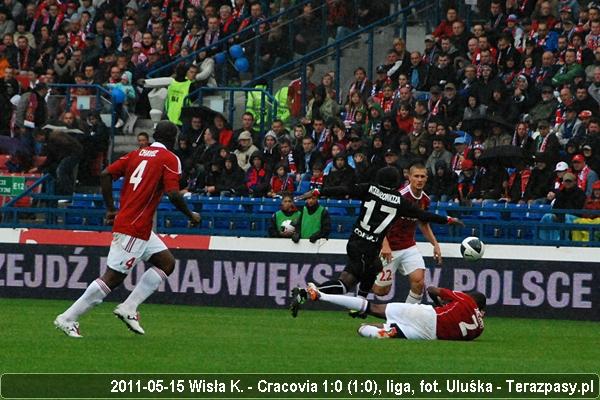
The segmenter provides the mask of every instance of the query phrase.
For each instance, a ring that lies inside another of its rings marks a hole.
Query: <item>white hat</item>
[[[568,165],[566,162],[562,161],[557,163],[555,168],[555,172],[563,172],[568,170]]]

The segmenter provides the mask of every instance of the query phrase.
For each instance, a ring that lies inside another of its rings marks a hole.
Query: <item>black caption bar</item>
[[[240,374],[110,374],[21,374],[5,373],[0,378],[0,396],[5,399],[120,399],[165,398],[206,399],[292,398],[297,399],[332,398],[374,399],[394,398],[433,399],[471,398],[484,399],[511,398],[544,399],[548,398],[589,399],[599,398],[599,374],[423,374],[419,373],[401,374],[262,374],[258,373]]]

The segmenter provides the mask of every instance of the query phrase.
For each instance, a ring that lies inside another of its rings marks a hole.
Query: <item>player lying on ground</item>
[[[375,183],[371,183],[325,188],[320,191],[313,191],[303,194],[303,198],[321,194],[327,196],[340,196],[347,195],[362,200],[360,214],[354,226],[346,247],[348,259],[346,267],[337,279],[327,281],[319,286],[319,290],[324,293],[335,294],[345,294],[359,284],[359,295],[366,296],[372,288],[378,273],[382,271],[382,264],[379,256],[382,242],[390,226],[399,217],[415,218],[423,222],[431,222],[439,224],[449,224],[465,226],[460,220],[449,217],[445,217],[425,211],[404,200],[397,190],[400,183],[400,175],[397,169],[393,167],[384,167],[377,172]],[[296,318],[300,305],[307,300],[306,289],[293,288],[290,306],[291,315]]]
[[[391,289],[396,271],[409,278],[410,289],[405,301],[407,303],[420,303],[425,289],[425,263],[422,255],[416,245],[415,234],[418,225],[424,237],[433,245],[433,258],[440,266],[442,262],[441,249],[429,224],[412,218],[399,217],[392,225],[382,243],[381,256],[385,262],[382,270],[377,276],[372,292],[379,296],[387,295]],[[428,209],[430,202],[429,196],[423,190],[427,182],[427,170],[424,164],[419,162],[414,164],[409,168],[408,184],[400,189],[399,193],[404,200],[424,210]]]
[[[483,318],[485,314],[486,298],[482,293],[474,291],[464,293],[443,288],[431,287],[426,289],[437,306],[403,303],[373,304],[361,297],[353,297],[342,295],[334,295],[323,293],[311,282],[307,288],[309,298],[314,301],[324,301],[387,320],[382,324],[362,324],[357,331],[361,336],[380,339],[389,338],[439,340],[472,340],[480,336],[484,329]]]
[[[54,322],[55,326],[71,337],[80,338],[78,319],[94,306],[100,304],[109,293],[123,282],[129,272],[139,260],[148,261],[155,266],[146,271],[127,299],[116,307],[113,312],[129,329],[138,334],[145,334],[139,322],[138,306],[150,296],[174,269],[175,259],[160,238],[152,231],[153,217],[165,191],[176,208],[188,217],[193,227],[200,222],[200,215],[189,210],[179,191],[179,181],[181,173],[181,163],[177,156],[169,150],[174,147],[178,131],[175,125],[167,121],[160,121],[153,136],[155,141],[152,145],[134,151],[122,157],[107,167],[101,176],[101,185],[103,197],[107,208],[107,220],[113,223],[113,238],[107,260],[107,270],[103,275],[90,284],[81,297],[63,313],[57,316]],[[119,213],[115,208],[112,193],[112,181],[124,176],[125,180],[121,193],[121,203]]]

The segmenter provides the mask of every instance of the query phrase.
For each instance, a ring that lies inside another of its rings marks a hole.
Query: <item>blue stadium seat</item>
[[[541,204],[539,205],[533,205],[529,207],[529,211],[526,214],[525,219],[529,220],[533,220],[540,221],[544,214],[549,213],[551,209],[551,205]]]
[[[303,181],[305,180],[301,181],[296,189],[295,193],[302,194],[308,191],[310,187],[310,181]]]
[[[507,203],[507,208],[510,212],[509,219],[512,220],[517,220],[519,221],[525,219],[528,209],[528,205],[524,204],[515,204]]]
[[[119,191],[122,189],[124,182],[124,178],[119,178],[118,180],[114,181],[113,182],[113,191]]]

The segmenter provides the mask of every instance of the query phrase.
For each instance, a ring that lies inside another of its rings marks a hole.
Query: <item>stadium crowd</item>
[[[550,203],[563,208],[599,208],[600,189],[597,172],[600,168],[600,4],[581,4],[575,0],[490,0],[479,14],[487,16],[485,21],[474,23],[469,29],[452,6],[445,10],[445,18],[424,40],[422,49],[407,49],[404,39],[396,38],[370,81],[364,68],[357,66],[352,84],[335,92],[333,71],[313,82],[314,68],[307,67],[306,82],[297,79],[289,83],[276,120],[262,132],[256,120],[263,112],[249,106],[241,121],[241,128],[234,131],[222,114],[207,119],[197,115],[187,120],[176,150],[184,164],[183,191],[213,195],[279,196],[284,192],[369,181],[380,167],[391,164],[404,171],[417,160],[426,165],[430,174],[427,190],[433,200],[458,202],[464,205],[500,200],[517,204]],[[47,110],[41,110],[48,92],[47,83],[96,83],[122,89],[127,107],[142,115],[149,110],[137,81],[165,63],[264,19],[263,3],[242,0],[197,2],[191,1],[148,2],[143,0],[60,2],[53,0],[22,3],[16,0],[4,0],[0,13],[0,33],[4,33],[0,56],[1,102],[6,105],[14,94],[22,94],[12,120],[3,113],[0,129],[6,135],[21,137],[31,152],[42,154],[49,138],[38,133],[40,124],[48,119]],[[316,29],[320,21],[311,10],[327,6],[327,28],[332,39],[388,13],[387,3],[359,1],[356,13],[347,0],[330,0],[304,5],[296,22],[302,29],[293,38],[294,52],[302,54],[324,44]],[[64,126],[81,129],[83,135],[64,134],[78,139],[65,155],[88,161],[99,156],[108,139],[96,114],[81,116],[75,106],[58,117]],[[172,72],[193,79],[206,65],[215,69],[214,53],[199,53],[194,65],[182,64]],[[264,45],[279,57],[261,58],[265,70],[292,56],[292,49]],[[277,23],[259,25],[273,33],[258,38],[288,43]],[[289,5],[272,1],[271,14]]]

